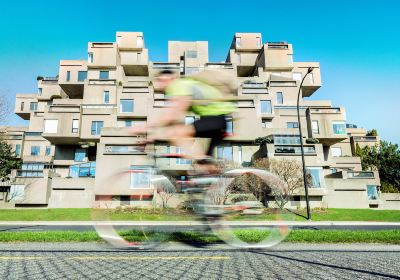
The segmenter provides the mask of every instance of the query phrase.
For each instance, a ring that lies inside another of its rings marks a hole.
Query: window
[[[342,155],[342,149],[339,147],[332,147],[331,149],[331,153],[332,157],[341,157]]]
[[[310,84],[314,84],[314,82],[313,73],[309,73],[308,75],[310,83]]]
[[[136,39],[137,47],[142,48],[143,46],[143,37],[142,36],[138,36]]]
[[[334,122],[332,123],[333,133],[337,135],[341,135],[346,134],[346,127],[345,122]]]
[[[299,146],[293,146],[286,145],[282,146],[275,146],[275,153],[296,154],[301,154],[301,147]],[[315,148],[314,146],[305,146],[304,149],[304,153],[307,154],[314,154],[316,153]]]
[[[55,120],[47,119],[45,120],[44,121],[44,133],[57,133],[58,129],[58,120]]]
[[[281,92],[277,92],[277,104],[283,104],[283,93]]]
[[[88,61],[89,63],[93,63],[93,54],[94,53],[90,52],[88,54]]]
[[[110,79],[109,78],[109,71],[100,71],[99,75],[99,79],[104,80]]]
[[[16,144],[15,151],[15,156],[18,157],[21,155],[21,144]]]
[[[293,64],[293,55],[289,54],[288,53],[287,58],[288,64]]]
[[[195,119],[195,117],[193,116],[186,116],[185,119],[185,125],[189,125],[194,123]]]
[[[299,126],[298,122],[287,122],[287,128],[299,128]]]
[[[31,146],[31,156],[38,156],[40,153],[40,146]]]
[[[311,187],[319,188],[324,187],[324,180],[323,171],[321,167],[308,167],[307,169],[307,173],[312,176],[310,177],[312,178]]]
[[[263,119],[262,122],[262,127],[265,128],[272,128],[272,121],[268,119]]]
[[[261,46],[261,39],[262,38],[258,37],[256,39],[256,46],[259,47]]]
[[[226,133],[230,135],[233,135],[233,121],[232,117],[227,117],[226,120]]]
[[[100,135],[101,131],[102,127],[103,129],[104,122],[102,121],[92,121],[91,130],[91,135]]]
[[[240,146],[238,146],[238,163],[242,164],[241,163],[243,162],[242,157],[242,147]]]
[[[68,83],[70,81],[71,75],[71,71],[67,71],[66,80]]]
[[[197,51],[193,50],[189,50],[185,52],[187,58],[191,58],[196,59],[197,57]]]
[[[110,100],[110,98],[109,91],[104,91],[103,94],[103,103],[105,104],[109,104]]]
[[[20,177],[43,177],[43,173],[44,165],[43,163],[23,163],[21,168],[22,169],[17,171],[17,176]]]
[[[87,78],[87,71],[78,71],[78,81],[79,81],[81,82],[86,80]]]
[[[73,119],[72,122],[72,133],[78,133],[79,127],[79,120],[77,119]]]
[[[30,111],[36,111],[37,109],[38,103],[36,102],[30,102]]]
[[[278,145],[300,145],[300,137],[297,135],[274,135],[274,143]]]
[[[199,67],[185,67],[185,75],[187,76],[192,75],[199,72],[200,71]]]
[[[42,88],[38,88],[38,96],[41,96],[42,94]]]
[[[272,113],[271,101],[269,100],[261,100],[260,103],[260,107],[261,113],[265,113],[270,114]]]
[[[240,64],[241,62],[241,54],[238,53],[237,56],[237,63]]]
[[[319,134],[319,124],[317,120],[313,120],[312,123],[312,133],[315,134]]]
[[[86,156],[87,158],[87,153],[86,149],[81,148],[77,148],[76,150],[75,148],[74,161],[78,162],[82,162],[85,161]]]
[[[233,150],[232,146],[218,146],[217,149],[217,159],[223,159],[228,161],[232,161],[233,159]]]
[[[300,72],[293,72],[293,80],[300,81],[301,81],[302,77],[302,73]]]
[[[150,188],[151,174],[151,168],[148,166],[131,166],[130,181],[130,187],[131,189],[136,188]]]
[[[241,39],[242,38],[238,37],[236,39],[236,47],[241,47]]]
[[[71,165],[69,168],[69,176],[73,178],[84,177],[95,177],[96,167],[96,162],[90,162],[88,163],[79,164],[75,165]]]
[[[378,193],[377,186],[373,185],[367,185],[367,191],[368,199],[371,200],[377,200],[378,198]]]
[[[46,146],[45,155],[46,156],[50,156],[51,154],[51,146]]]
[[[137,62],[140,63],[141,61],[141,53],[137,53]]]
[[[23,111],[24,109],[24,102],[21,102],[20,106],[20,110]]]
[[[134,111],[134,101],[131,99],[121,99],[120,102],[120,112],[123,113],[129,113]]]

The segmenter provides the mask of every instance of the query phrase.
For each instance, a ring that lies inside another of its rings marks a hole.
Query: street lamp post
[[[311,218],[309,201],[308,188],[306,177],[306,171],[304,153],[304,149],[302,131],[300,117],[300,110],[299,106],[300,98],[300,94],[302,91],[302,86],[304,81],[308,74],[309,74],[313,71],[313,67],[309,67],[306,73],[301,81],[298,92],[297,101],[297,111],[298,125],[300,137],[301,152],[302,162],[303,176],[303,180],[305,192],[307,211],[307,219],[310,220]]]

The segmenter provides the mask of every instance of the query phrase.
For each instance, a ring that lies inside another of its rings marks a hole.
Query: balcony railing
[[[232,63],[206,63],[206,67],[212,68],[223,69],[233,69],[233,67]]]
[[[288,49],[288,43],[286,42],[267,42],[268,48],[271,49]]]
[[[347,174],[348,174],[348,178],[353,178],[357,179],[362,178],[360,179],[367,178],[374,178],[374,172],[362,171],[348,171]]]
[[[158,62],[154,62],[153,64],[153,68],[158,69],[180,69],[180,63],[170,63]]]

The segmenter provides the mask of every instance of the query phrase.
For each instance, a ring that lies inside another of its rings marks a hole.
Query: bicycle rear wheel
[[[294,203],[286,184],[277,176],[265,170],[246,168],[227,171],[216,184],[210,187],[206,195],[205,200],[206,215],[209,219],[210,226],[215,234],[219,236],[223,241],[235,247],[248,248],[268,248],[278,244],[286,238],[290,231],[291,225],[296,216],[293,208]]]
[[[171,193],[176,193],[175,187],[166,176],[155,174],[154,170],[150,168],[145,169],[141,168],[134,169],[122,170],[104,179],[96,184],[96,194],[91,213],[92,220],[95,222],[94,227],[101,238],[113,246],[119,248],[146,249],[152,248],[170,239],[170,233],[164,231],[168,224],[164,225],[162,221],[155,224],[154,220],[157,220],[157,215],[161,215],[162,211],[155,206],[157,191],[161,190]],[[121,195],[109,195],[110,190]]]

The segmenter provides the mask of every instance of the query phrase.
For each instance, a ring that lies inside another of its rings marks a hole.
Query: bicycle
[[[148,152],[149,143],[139,149],[149,157],[153,164],[145,168],[136,166],[125,170],[120,170],[100,183],[102,189],[125,186],[124,195],[139,196],[148,200],[152,197],[152,208],[156,215],[163,212],[157,208],[161,195],[176,194],[182,201],[180,206],[186,209],[184,215],[192,215],[201,221],[174,222],[174,216],[170,216],[166,222],[153,222],[148,220],[148,214],[143,212],[143,208],[122,208],[116,211],[112,202],[107,205],[97,195],[92,212],[92,218],[96,222],[94,227],[101,238],[113,246],[121,248],[148,249],[170,240],[170,233],[175,231],[171,224],[185,226],[192,230],[194,226],[200,226],[202,231],[210,231],[231,246],[243,248],[269,248],[278,244],[287,237],[290,231],[291,223],[295,218],[295,214],[291,208],[293,200],[285,183],[275,175],[265,170],[250,168],[239,168],[228,170],[219,169],[219,173],[212,175],[205,175],[194,170],[183,180],[175,180],[170,177],[157,161],[165,159],[187,160],[181,154],[157,153],[157,144],[153,143],[153,152]],[[119,217],[125,210],[134,216],[139,212],[134,221],[118,221]],[[261,204],[256,187],[263,187],[265,200]],[[136,183],[134,189],[128,189],[132,182]],[[153,215],[151,219],[160,218]],[[149,230],[152,226],[155,230]]]

